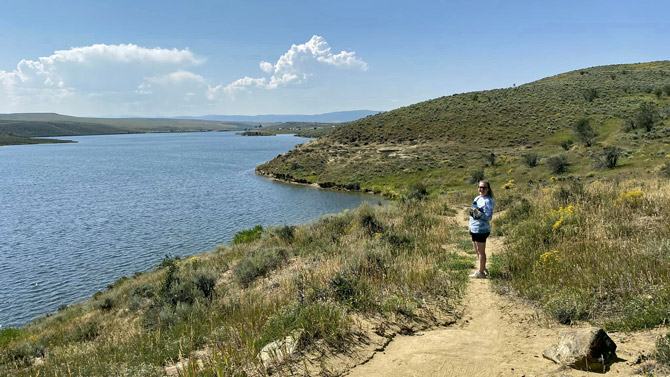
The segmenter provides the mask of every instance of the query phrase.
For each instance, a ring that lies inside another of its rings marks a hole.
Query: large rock
[[[294,331],[283,339],[272,342],[263,347],[258,356],[266,368],[270,368],[273,366],[279,365],[289,356],[295,352],[299,344],[301,338],[304,332],[302,329],[294,330]]]
[[[616,345],[612,339],[608,336],[604,330],[594,327],[590,328],[568,330],[564,331],[559,334],[558,344],[547,348],[543,353],[544,357],[562,365],[577,369],[598,372],[605,372],[608,367],[617,359],[616,352]]]

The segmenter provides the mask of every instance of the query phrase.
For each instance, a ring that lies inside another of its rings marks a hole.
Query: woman
[[[473,243],[474,249],[477,254],[478,260],[478,270],[469,276],[472,278],[486,278],[488,274],[486,267],[486,255],[485,251],[486,245],[486,240],[490,234],[490,222],[492,218],[494,206],[493,195],[490,184],[488,180],[481,180],[478,185],[479,196],[474,199],[470,212],[469,225],[469,230]]]

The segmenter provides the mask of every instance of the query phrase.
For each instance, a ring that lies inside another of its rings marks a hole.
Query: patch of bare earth
[[[570,328],[547,319],[522,301],[493,293],[489,279],[472,279],[463,302],[463,316],[452,326],[432,329],[410,335],[398,335],[382,350],[378,351],[370,360],[350,370],[346,375],[350,377],[393,376],[564,376],[588,376],[594,373],[563,368],[542,356],[544,350],[557,342],[559,331]],[[620,360],[612,365],[607,375],[626,376],[643,375],[646,366],[645,358],[653,353],[656,338],[668,330],[658,330],[630,333],[609,333],[617,345],[617,354]],[[487,244],[487,255],[502,252],[502,239],[492,236]]]

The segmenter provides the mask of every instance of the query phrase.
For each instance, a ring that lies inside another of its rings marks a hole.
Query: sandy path
[[[554,376],[565,375],[574,376],[591,376],[595,374],[574,370],[560,369],[558,365],[542,357],[543,350],[556,342],[559,332],[567,327],[541,318],[534,310],[523,303],[494,293],[488,279],[471,279],[464,301],[464,315],[458,323],[450,327],[431,330],[411,336],[397,336],[383,351],[376,354],[370,361],[351,370],[347,377],[390,376]],[[654,340],[659,331],[633,334],[609,334],[619,347],[616,353],[624,360],[614,364],[607,375],[627,376],[635,375],[640,366],[632,363],[640,353],[648,354],[654,347]],[[487,254],[494,254],[502,251],[502,239],[491,237],[487,243]]]

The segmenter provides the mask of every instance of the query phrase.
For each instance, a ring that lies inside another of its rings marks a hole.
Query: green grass
[[[291,181],[304,181],[334,188],[346,189],[352,182],[363,191],[379,191],[391,197],[400,197],[414,184],[422,181],[431,191],[464,187],[472,170],[483,167],[485,175],[498,187],[513,179],[518,183],[532,181],[549,181],[552,176],[582,176],[593,170],[597,155],[606,146],[618,146],[628,153],[646,149],[660,150],[664,148],[663,140],[670,137],[670,122],[662,115],[650,133],[640,129],[627,132],[622,131],[622,121],[635,117],[642,103],[650,103],[659,114],[666,114],[670,103],[670,97],[664,94],[659,97],[647,92],[648,88],[663,87],[670,84],[670,61],[648,64],[601,66],[560,74],[514,88],[500,89],[454,95],[431,100],[368,117],[341,126],[314,142],[307,143],[257,168],[258,172]],[[586,118],[596,134],[593,147],[584,147],[575,133],[574,126],[578,118]],[[565,152],[570,165],[564,173],[553,173],[547,163],[548,158]],[[530,152],[537,153],[539,160],[536,167],[526,167],[521,156]],[[622,170],[632,173],[638,160],[620,160]],[[567,139],[574,140],[576,148],[564,151],[560,144]],[[584,98],[583,92],[594,88],[598,94],[591,102]],[[508,158],[498,158],[494,167],[487,159],[491,152]],[[473,129],[486,129],[486,137],[480,137]],[[654,163],[659,164],[663,159],[654,155]]]
[[[449,208],[461,205],[461,195],[393,203],[386,206],[363,205],[360,209],[323,217],[313,223],[296,227],[284,226],[252,230],[254,238],[232,245],[222,245],[212,252],[184,259],[168,257],[152,271],[120,279],[88,301],[74,305],[19,329],[5,329],[0,332],[0,375],[25,376],[102,375],[163,376],[165,367],[200,349],[213,349],[212,359],[203,366],[190,365],[188,375],[212,375],[245,371],[251,374],[263,374],[267,372],[256,356],[264,345],[292,334],[299,334],[299,351],[316,355],[342,352],[364,336],[353,318],[421,326],[433,323],[436,313],[453,313],[464,289],[471,260],[447,253],[440,245],[458,242],[459,233],[444,212]]]
[[[670,288],[667,284],[670,279],[670,259],[665,256],[665,244],[658,241],[670,238],[670,230],[667,226],[670,215],[670,187],[667,180],[648,177],[635,179],[601,182],[596,180],[586,184],[576,181],[566,183],[556,182],[548,187],[534,186],[524,190],[533,194],[516,193],[506,213],[494,222],[493,229],[500,229],[507,237],[507,249],[498,264],[501,278],[498,283],[535,302],[551,316],[563,323],[587,321],[603,326],[609,330],[631,330],[651,328],[670,321]]]

